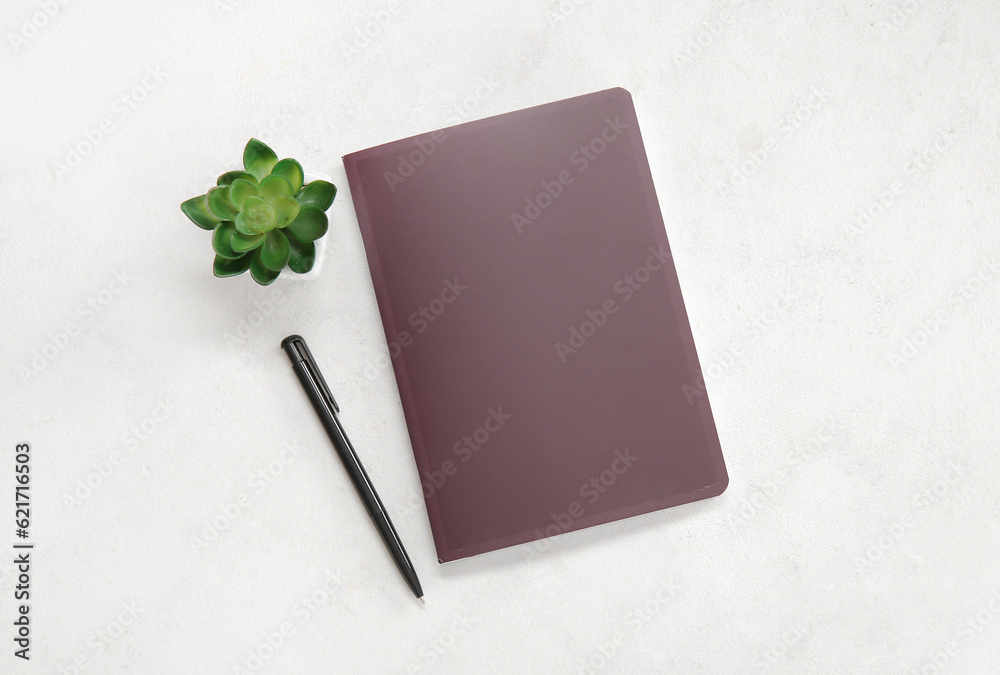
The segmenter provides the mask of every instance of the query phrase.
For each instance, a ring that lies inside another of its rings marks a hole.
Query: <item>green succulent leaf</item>
[[[297,194],[302,188],[304,180],[304,173],[301,164],[296,160],[291,158],[288,158],[280,160],[272,169],[271,174],[284,177],[289,183],[292,189],[292,195]]]
[[[246,271],[251,265],[253,254],[249,253],[233,259],[223,257],[218,255],[215,257],[213,269],[215,276],[220,277],[227,277],[236,276]]]
[[[213,214],[221,220],[234,220],[240,211],[232,204],[230,197],[230,186],[217,186],[210,189],[207,194],[208,205]]]
[[[231,236],[231,245],[234,251],[241,253],[253,250],[261,246],[264,242],[266,235],[262,234],[250,235],[251,236],[244,235],[236,230]]]
[[[292,197],[294,193],[291,185],[288,180],[281,176],[275,175],[270,175],[263,179],[260,184],[262,196],[269,201],[273,201],[277,197]]]
[[[274,229],[277,223],[275,207],[261,197],[249,196],[244,200],[243,209],[239,213],[235,220],[237,230],[246,235],[260,234]]]
[[[280,271],[271,270],[264,265],[262,259],[262,249],[258,249],[253,255],[250,265],[251,275],[257,283],[266,286],[273,282],[278,276]]]
[[[301,208],[298,202],[294,199],[290,197],[276,197],[270,201],[275,210],[276,228],[283,228],[295,220],[299,213]]]
[[[273,150],[265,144],[257,139],[251,138],[245,148],[243,156],[244,165],[247,171],[252,174],[259,182],[269,175],[272,169],[278,161],[277,157]]]
[[[219,256],[230,259],[238,258],[242,256],[243,252],[235,250],[232,245],[232,239],[235,232],[235,224],[230,221],[223,221],[217,225],[213,233],[212,244],[215,251]]]
[[[236,208],[242,210],[246,199],[251,196],[261,197],[261,189],[252,178],[249,181],[240,177],[232,182],[230,189],[230,200]]]
[[[229,171],[219,176],[217,182],[218,185],[230,185],[237,179],[242,179],[247,180],[256,184],[257,180],[252,174],[244,171],[235,170],[233,171]]]
[[[328,220],[326,214],[312,207],[302,207],[296,219],[285,228],[285,232],[296,238],[301,243],[311,242],[323,236],[328,231]]]
[[[288,261],[290,253],[289,243],[287,237],[279,230],[272,230],[265,235],[265,240],[260,250],[261,260],[262,264],[269,269],[279,271],[284,268]]]
[[[336,195],[337,190],[334,185],[324,180],[314,180],[304,186],[302,190],[296,195],[296,200],[304,207],[312,207],[325,212],[332,204]]]
[[[185,201],[181,205],[181,210],[191,221],[203,229],[212,230],[222,220],[213,214],[208,205],[207,199],[207,195],[201,195]]]
[[[297,241],[293,238],[288,238],[290,249],[290,254],[288,262],[288,266],[294,273],[303,274],[308,272],[312,269],[315,262],[316,254],[315,244],[311,242],[303,243]]]

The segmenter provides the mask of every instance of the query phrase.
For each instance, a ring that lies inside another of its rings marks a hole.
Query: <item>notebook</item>
[[[438,556],[446,562],[719,495],[727,487],[728,477],[630,94],[615,88],[467,123],[348,154],[344,161]]]

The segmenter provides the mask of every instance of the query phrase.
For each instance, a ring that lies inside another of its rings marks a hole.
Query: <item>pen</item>
[[[287,355],[302,386],[308,396],[368,513],[379,532],[397,567],[415,596],[423,602],[423,593],[414,568],[380,499],[345,432],[337,415],[339,408],[302,337],[298,335],[290,335],[281,342],[281,346]]]

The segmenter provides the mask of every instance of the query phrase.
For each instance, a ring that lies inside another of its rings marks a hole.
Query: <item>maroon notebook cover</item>
[[[619,87],[440,130],[346,155],[344,159],[440,563],[719,495],[729,481],[707,396],[689,396],[701,372],[630,94]]]

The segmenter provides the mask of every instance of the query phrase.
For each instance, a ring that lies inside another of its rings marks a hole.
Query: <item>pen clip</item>
[[[304,339],[296,335],[288,338],[282,343],[286,350],[290,347],[294,350],[299,359],[304,365],[318,388],[323,399],[335,412],[340,412],[339,406],[334,398],[317,366],[313,357]]]

